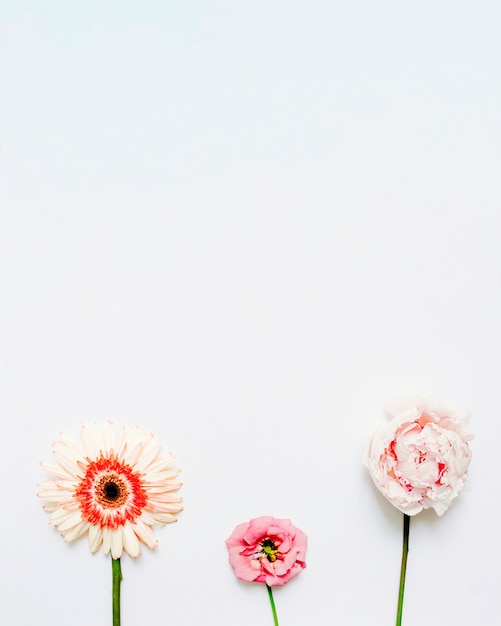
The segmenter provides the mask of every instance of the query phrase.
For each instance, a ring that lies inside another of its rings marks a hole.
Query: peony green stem
[[[121,569],[120,559],[112,559],[112,584],[113,582],[112,592],[113,626],[120,626],[120,587],[122,578]]]
[[[402,617],[404,594],[405,582],[407,563],[407,558],[409,547],[409,540],[410,518],[407,514],[404,514],[403,528],[402,556],[398,601],[396,626],[401,626],[402,622]]]
[[[268,585],[266,584],[267,589],[270,602],[274,621],[274,626],[279,626],[276,609],[273,596],[272,588]]]

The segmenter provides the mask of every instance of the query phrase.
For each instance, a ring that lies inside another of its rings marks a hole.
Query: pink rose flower
[[[474,437],[466,432],[467,419],[459,416],[455,410],[445,406],[434,399],[400,396],[386,406],[388,421],[381,423],[369,440],[364,461],[377,488],[398,509],[411,517],[424,509],[433,508],[440,517],[445,512],[464,487],[467,479],[467,472],[471,457],[471,452],[468,441]]]
[[[279,519],[268,516],[263,516],[238,525],[226,542],[229,553],[229,562],[235,574],[239,579],[250,582],[259,582],[266,583],[269,587],[276,586],[281,586],[297,575],[306,567],[305,556],[307,545],[307,536],[287,519]]]

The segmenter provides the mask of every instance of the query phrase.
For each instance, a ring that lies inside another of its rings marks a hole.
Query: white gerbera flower
[[[105,554],[111,553],[113,559],[119,559],[123,551],[136,558],[140,553],[140,542],[153,549],[158,543],[152,528],[156,524],[164,524],[177,521],[175,514],[182,510],[181,497],[175,493],[182,484],[175,480],[180,470],[173,466],[174,458],[171,453],[162,453],[160,440],[136,427],[116,429],[110,421],[103,424],[81,424],[81,443],[62,432],[60,439],[52,445],[56,463],[41,463],[55,478],[41,483],[39,497],[46,501],[44,509],[50,513],[50,522],[61,534],[65,541],[71,542],[88,533],[90,551],[95,554],[101,546]]]

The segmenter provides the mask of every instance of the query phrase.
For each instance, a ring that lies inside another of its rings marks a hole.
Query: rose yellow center
[[[271,562],[276,562],[277,558],[278,549],[273,541],[269,539],[265,539],[261,544],[265,557]]]

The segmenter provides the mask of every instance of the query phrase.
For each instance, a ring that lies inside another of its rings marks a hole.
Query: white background
[[[237,626],[273,624],[264,586],[237,582],[228,565],[224,541],[237,523],[265,514],[289,518],[309,535],[308,569],[275,594],[281,625],[387,626],[394,623],[401,548],[401,515],[374,491],[361,460],[366,431],[392,393],[429,390],[469,411],[475,434],[469,486],[442,519],[429,511],[412,520],[404,626],[496,626],[501,622],[499,528],[501,331],[500,172],[501,159],[500,4],[497,0],[146,0],[142,2],[41,0],[3,0],[1,11],[0,415],[1,512],[0,613],[2,624],[111,625],[111,566],[102,553],[91,557],[85,539],[68,547],[51,527],[36,495],[36,484],[47,477],[39,465],[62,430],[77,434],[80,421],[109,419],[155,432],[175,454],[182,472],[185,509],[177,524],[158,529],[159,548],[135,560],[123,557],[123,626],[158,624]]]

